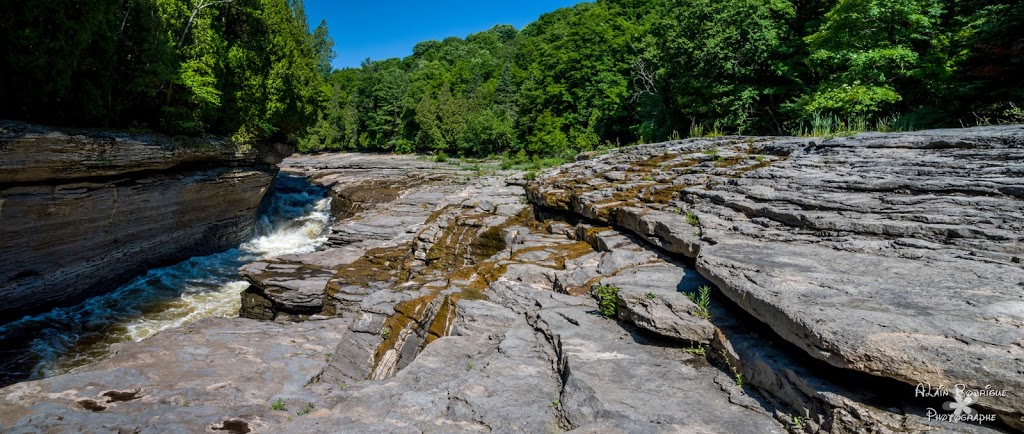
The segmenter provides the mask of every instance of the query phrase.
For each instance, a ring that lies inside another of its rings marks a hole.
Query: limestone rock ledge
[[[274,178],[277,163],[292,150],[286,146],[265,146],[244,148],[211,139],[173,139],[165,136],[90,131],[56,130],[33,125],[2,121],[0,125],[0,322],[16,319],[19,315],[33,313],[76,302],[99,291],[111,289],[150,268],[170,264],[196,255],[207,254],[233,247],[253,233],[257,211]]]
[[[1008,426],[1024,430],[1024,208],[1024,126],[999,126],[900,133],[870,133],[832,139],[743,137],[686,140],[626,148],[544,172],[526,187],[532,203],[557,210],[568,211],[629,231],[668,252],[695,259],[697,269],[738,306],[811,357],[838,368],[897,381],[911,388],[921,385],[952,390],[959,384],[970,390],[996,390],[995,395],[981,397],[973,406],[984,414],[995,414]],[[913,401],[912,390],[900,397]]]
[[[728,220],[701,213],[696,227],[683,214],[661,209],[689,204],[656,188],[638,194],[628,183],[602,186],[605,174],[621,183],[629,178],[690,179],[599,167],[612,157],[594,159],[600,172],[575,166],[596,195],[615,195],[629,203],[585,219],[528,206],[519,176],[502,171],[487,176],[410,157],[350,155],[297,156],[284,170],[303,173],[347,199],[324,250],[249,264],[242,271],[253,286],[244,294],[254,321],[243,318],[206,320],[119,348],[110,359],[61,376],[0,388],[0,430],[15,432],[323,432],[650,432],[879,433],[912,432],[999,432],[1004,426],[945,423],[928,419],[925,407],[943,403],[913,399],[913,386],[817,360],[783,334],[752,305],[730,301],[730,289],[745,277],[753,283],[778,281],[770,289],[785,289],[784,276],[819,277],[814,266],[771,255],[755,270],[743,255],[759,255],[757,245],[720,250],[712,271],[705,255],[699,273],[681,252],[712,253],[724,221],[742,223],[740,215]],[[649,167],[674,159],[657,145],[622,150],[615,167]],[[541,195],[558,177],[551,171],[529,186],[531,198],[600,205],[569,196]],[[606,317],[594,295],[592,286],[617,286],[618,317]],[[688,297],[715,282],[710,303],[693,304]],[[765,237],[803,236],[808,245],[813,235],[779,230],[760,232]],[[361,196],[359,184],[385,190]],[[728,280],[718,277],[729,269],[744,273]],[[821,302],[833,315],[835,303]],[[763,163],[751,154],[749,165]],[[649,202],[623,199],[647,197]]]

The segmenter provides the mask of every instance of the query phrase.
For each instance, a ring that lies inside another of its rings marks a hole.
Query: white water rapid
[[[282,174],[278,176],[267,214],[260,217],[254,238],[235,249],[202,257],[194,257],[174,265],[155,269],[108,293],[91,298],[79,304],[31,316],[0,326],[0,386],[21,380],[42,378],[63,373],[106,357],[112,343],[143,340],[163,330],[188,324],[202,318],[237,316],[240,305],[240,294],[248,285],[237,272],[244,263],[290,254],[313,252],[325,242],[330,223],[330,199],[323,189],[310,185],[305,179]]]

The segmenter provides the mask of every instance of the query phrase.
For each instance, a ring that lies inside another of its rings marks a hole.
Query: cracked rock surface
[[[0,388],[0,430],[7,432],[151,431],[170,432],[576,432],[580,433],[993,432],[1013,430],[1021,407],[1022,271],[1020,264],[1022,130],[1019,126],[906,134],[872,134],[838,139],[752,138],[699,139],[626,148],[544,172],[528,183],[521,174],[399,156],[334,154],[291,158],[281,166],[331,190],[335,223],[323,250],[249,264],[243,271],[251,286],[243,296],[242,318],[206,320],[121,347],[110,359],[63,376]],[[1000,416],[996,424],[947,423],[926,417],[946,400],[914,397],[918,380],[937,386],[952,381],[1009,390],[1007,396],[981,398],[976,410]],[[598,286],[617,289],[602,300]],[[708,301],[700,301],[700,287],[709,286]]]
[[[1024,406],[1024,200],[1024,127],[1007,126],[905,133],[870,133],[836,139],[772,139],[735,137],[712,140],[691,140],[627,148],[542,173],[528,188],[532,202],[551,208],[571,211],[629,231],[670,252],[695,259],[699,271],[737,305],[809,355],[834,366],[897,380],[912,386],[922,383],[950,388],[960,383],[971,389],[1006,391],[998,396],[982,396],[975,406],[999,414],[1002,421],[1019,429]]]

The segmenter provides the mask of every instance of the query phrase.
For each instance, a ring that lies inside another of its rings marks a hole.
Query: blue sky
[[[335,68],[356,67],[367,57],[377,60],[411,55],[413,46],[419,42],[427,40],[440,40],[449,36],[465,37],[469,34],[488,29],[497,24],[510,24],[519,29],[538,18],[541,14],[579,3],[581,0],[527,0],[523,1],[479,0],[396,1],[368,0],[356,1],[304,0],[305,8],[311,27],[315,27],[322,19],[327,21],[338,55],[334,62]]]

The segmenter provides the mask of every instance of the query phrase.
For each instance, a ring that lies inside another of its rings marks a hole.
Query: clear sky
[[[535,20],[543,13],[580,3],[580,0],[446,0],[424,1],[394,0],[338,0],[305,0],[304,4],[311,27],[315,27],[322,19],[327,21],[337,54],[334,64],[335,68],[356,67],[367,57],[377,60],[411,55],[413,46],[419,42],[429,40],[440,40],[450,36],[464,37],[472,33],[489,29],[497,24],[511,24],[518,29]]]

